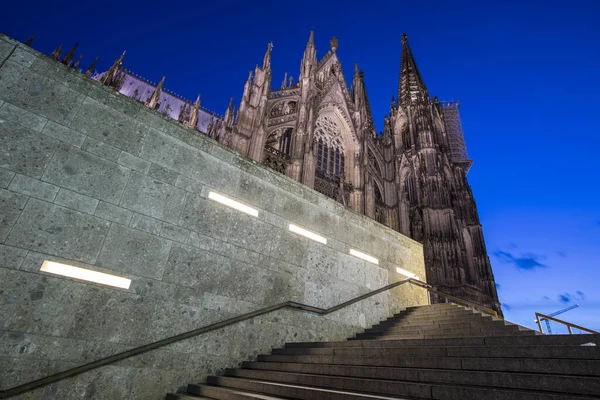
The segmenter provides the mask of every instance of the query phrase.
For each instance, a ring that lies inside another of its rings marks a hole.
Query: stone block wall
[[[0,367],[0,390],[81,364],[289,299],[325,309],[404,278],[396,272],[396,266],[425,277],[421,245],[291,180],[233,152],[215,142],[75,72],[12,39],[0,36]],[[291,310],[275,312],[108,366],[20,396],[29,399],[162,399],[166,393],[290,341],[341,340],[409,305],[427,304],[429,298],[423,289],[405,285],[323,317]],[[126,277],[133,281],[127,290],[57,276],[39,271],[44,259]],[[207,199],[213,190],[260,210],[257,219]],[[318,243],[288,231],[290,222],[327,237],[327,244]],[[347,254],[351,247],[379,258],[380,265],[371,264]]]

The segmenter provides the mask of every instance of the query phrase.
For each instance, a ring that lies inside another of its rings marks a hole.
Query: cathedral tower
[[[409,45],[407,35],[403,34],[397,110],[393,121],[397,152],[397,164],[400,231],[405,234],[423,243],[428,282],[444,292],[482,304],[500,312],[495,285],[474,200],[466,176],[465,162],[454,162],[451,154],[442,107],[436,98],[431,99],[421,76]]]

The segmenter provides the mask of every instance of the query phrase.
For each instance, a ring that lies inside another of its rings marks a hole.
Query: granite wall
[[[404,278],[395,272],[397,266],[425,277],[421,245],[291,180],[241,156],[130,99],[124,97],[9,38],[0,36],[0,372],[0,386],[3,390],[55,372],[276,303],[292,300],[319,307],[329,307]],[[162,399],[166,393],[290,341],[343,339],[409,305],[428,303],[425,291],[407,284],[324,317],[291,310],[279,311],[108,366],[20,396],[29,399]],[[45,259],[130,278],[133,284],[126,290],[57,276],[39,271]],[[257,219],[207,199],[212,189],[260,210]],[[287,230],[291,222],[327,237],[327,245],[317,243]],[[379,258],[378,267],[347,254],[351,247]]]

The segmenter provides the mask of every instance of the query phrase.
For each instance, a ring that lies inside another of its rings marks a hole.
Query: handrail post
[[[572,330],[571,325],[567,325],[569,333],[570,334],[572,335],[573,334]]]
[[[535,313],[536,317],[536,321],[538,325],[540,333],[544,334],[542,327],[540,317],[538,313],[537,312]]]

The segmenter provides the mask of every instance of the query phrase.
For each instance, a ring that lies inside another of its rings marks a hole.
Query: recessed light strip
[[[208,198],[227,206],[228,206],[237,210],[253,216],[258,218],[258,210],[255,209],[224,196],[212,191],[208,194]]]
[[[411,272],[410,272],[398,267],[396,267],[396,272],[403,275],[416,280],[420,280],[419,276]]]
[[[77,267],[45,260],[39,270],[42,271],[58,275],[106,285],[127,289],[130,287],[131,281],[130,279]]]
[[[379,266],[379,260],[376,258],[369,255],[353,249],[349,249],[349,254],[350,254],[357,257],[374,264]]]
[[[289,230],[298,234],[306,237],[313,240],[321,243],[326,244],[327,242],[326,238],[321,236],[317,234],[304,229],[298,226],[293,224],[289,224]]]

